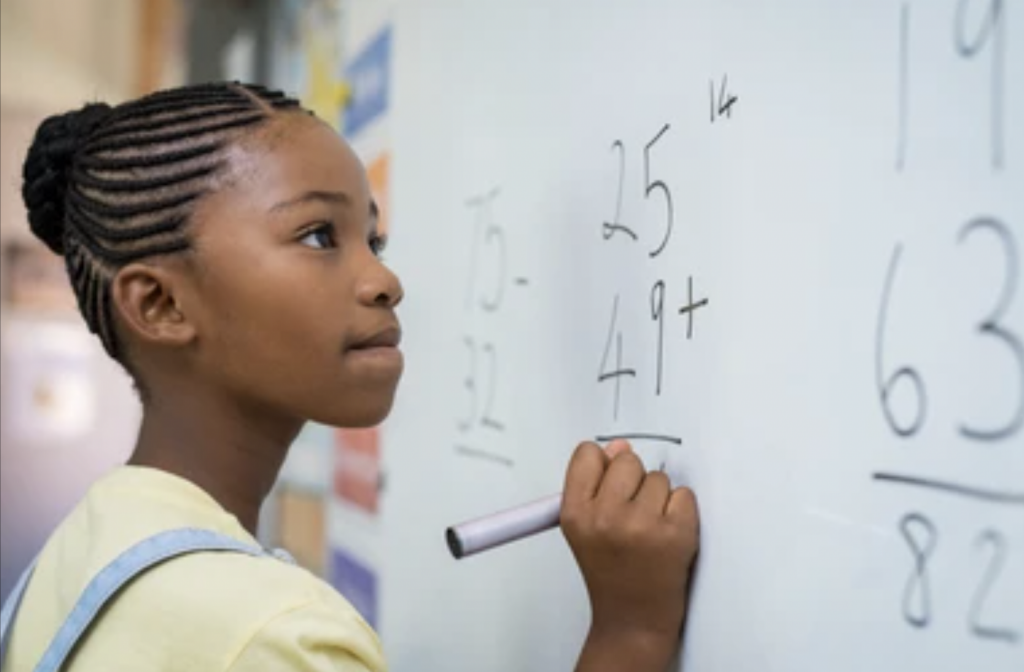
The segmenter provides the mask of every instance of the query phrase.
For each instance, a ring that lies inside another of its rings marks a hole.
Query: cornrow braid
[[[192,247],[187,226],[198,199],[209,192],[213,181],[226,167],[225,150],[234,140],[269,120],[276,113],[301,108],[299,101],[263,86],[234,83],[193,85],[158,92],[113,108],[104,104],[91,104],[78,111],[49,118],[40,127],[25,162],[23,192],[32,231],[57,254],[63,254],[80,309],[91,331],[98,335],[109,355],[125,364],[115,332],[111,308],[111,283],[120,267],[143,258],[181,252]]]

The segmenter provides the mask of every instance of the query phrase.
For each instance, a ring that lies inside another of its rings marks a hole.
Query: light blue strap
[[[9,594],[0,613],[0,667],[5,659],[14,618],[17,613],[29,581],[34,572],[38,560],[37,556],[23,572],[15,586]]]
[[[181,555],[202,551],[219,551],[236,552],[258,557],[263,556],[282,558],[281,554],[268,552],[263,549],[209,530],[185,528],[163,532],[140,542],[123,553],[97,574],[86,587],[82,595],[59,630],[37,666],[34,672],[59,672],[68,657],[85,634],[101,610],[119,591],[140,574],[165,561]]]

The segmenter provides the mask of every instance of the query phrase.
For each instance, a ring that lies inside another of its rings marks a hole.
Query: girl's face
[[[195,326],[192,373],[263,411],[336,426],[357,427],[377,424],[388,414],[403,367],[396,307],[404,295],[399,280],[378,258],[383,241],[377,230],[377,209],[370,194],[364,168],[348,145],[328,126],[305,115],[291,114],[278,118],[231,150],[229,175],[218,190],[200,200],[194,216],[195,268],[181,294],[182,309]]]

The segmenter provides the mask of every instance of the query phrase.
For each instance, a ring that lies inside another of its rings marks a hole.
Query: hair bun
[[[32,232],[57,254],[64,254],[66,202],[72,165],[76,155],[99,126],[108,118],[112,108],[105,103],[92,103],[79,110],[49,117],[39,126],[24,163],[22,194]]]

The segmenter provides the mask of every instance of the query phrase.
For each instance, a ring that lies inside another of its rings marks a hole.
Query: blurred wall
[[[54,527],[96,478],[126,458],[133,444],[139,419],[139,407],[126,375],[103,354],[97,340],[86,331],[76,311],[39,299],[69,288],[62,272],[46,264],[61,265],[61,259],[49,253],[37,254],[42,247],[30,234],[20,195],[21,165],[35,129],[44,116],[78,107],[90,99],[117,102],[140,93],[147,80],[155,86],[184,68],[164,59],[159,46],[167,32],[153,12],[174,6],[160,0],[0,0],[0,249],[2,360],[0,367],[0,594],[5,596],[22,570]],[[35,265],[11,264],[9,253],[21,243]],[[16,285],[30,290],[12,298],[11,287]],[[143,40],[141,29],[148,24],[155,32]]]
[[[20,194],[22,161],[41,120],[98,99],[113,104],[165,87],[214,80],[243,79],[266,83],[275,57],[270,38],[284,6],[273,0],[0,0],[0,316],[0,573],[0,596],[5,596],[48,535],[98,477],[125,460],[133,446],[141,412],[127,376],[108,359],[75,310],[61,259],[49,253],[30,233]],[[283,542],[275,497],[265,507],[265,536]],[[19,247],[19,259],[30,258],[31,263],[11,263],[13,248]],[[67,296],[55,309],[52,298],[63,291]],[[11,286],[30,289],[14,298]]]
[[[135,0],[0,0],[0,96],[3,102],[42,111],[50,111],[77,105],[88,99],[123,99],[133,94],[137,83],[136,57],[139,50],[138,30],[143,4]]]
[[[269,46],[276,9],[286,3],[276,0],[187,0],[183,5],[187,13],[187,33],[188,55],[187,82],[192,83],[233,80],[267,83],[273,55]]]

